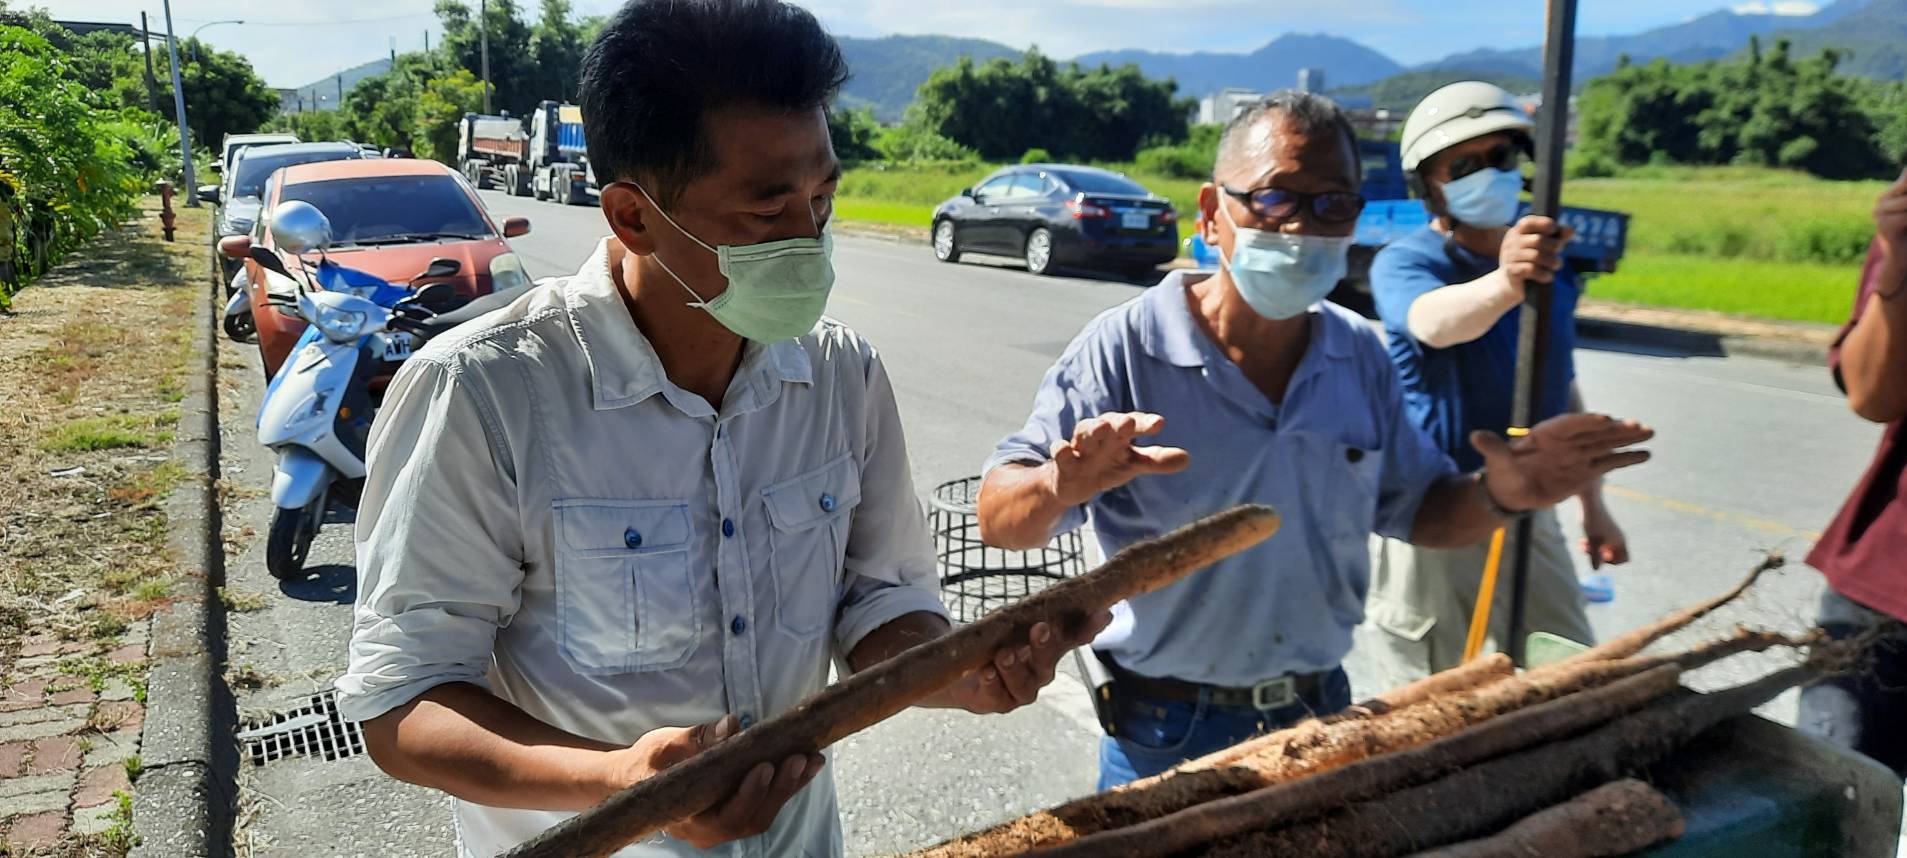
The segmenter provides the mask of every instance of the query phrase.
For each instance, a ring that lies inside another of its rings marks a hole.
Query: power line
[[[389,22],[424,17],[434,17],[436,13],[432,10],[391,16],[349,19],[337,19],[306,21],[260,21],[249,19],[245,22],[247,26],[287,27],[312,27]],[[189,23],[206,23],[208,19],[198,19],[178,18],[179,21]]]

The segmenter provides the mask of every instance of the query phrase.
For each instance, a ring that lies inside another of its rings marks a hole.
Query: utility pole
[[[428,30],[425,30],[423,34],[423,40],[424,50],[427,54],[430,50],[430,34]]]
[[[395,71],[396,64],[395,37],[393,36],[389,37],[389,52],[391,64],[391,69]]]
[[[196,182],[185,103],[181,80],[179,58],[176,38],[174,32],[169,0],[164,0],[164,12],[166,21],[175,111],[179,132],[179,137],[183,163],[184,195],[187,207],[200,207],[196,192]]]
[[[342,78],[341,73],[336,76],[337,99],[336,105],[341,108],[344,95],[344,90],[342,84]]]
[[[1532,214],[1554,219],[1560,216],[1563,152],[1566,142],[1573,63],[1577,0],[1548,0],[1541,111],[1537,122]],[[1527,433],[1542,410],[1544,367],[1548,358],[1554,284],[1527,281],[1519,329],[1512,416],[1513,432]],[[1533,526],[1532,517],[1525,515],[1514,522],[1516,541],[1511,587],[1510,655],[1518,664],[1526,666],[1524,617]]]
[[[491,113],[491,93],[487,33],[487,0],[481,0],[479,21],[480,29],[480,53],[481,73],[483,88],[483,111],[486,115]]]
[[[152,34],[149,29],[147,14],[141,11],[141,24],[142,42],[145,64],[145,81],[148,92],[148,108],[155,112],[160,112],[159,99],[150,47],[150,41]]]

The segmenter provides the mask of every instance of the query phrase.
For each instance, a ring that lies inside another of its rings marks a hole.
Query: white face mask
[[[1519,170],[1502,170],[1487,168],[1446,183],[1442,187],[1445,203],[1450,215],[1465,224],[1483,228],[1507,226],[1514,221],[1523,185],[1523,176]]]
[[[1348,250],[1356,236],[1331,237],[1266,231],[1238,226],[1222,199],[1218,208],[1234,231],[1234,251],[1228,259],[1221,246],[1220,253],[1235,286],[1248,305],[1261,316],[1275,320],[1288,319],[1302,314],[1327,296],[1348,271]]]
[[[812,330],[824,312],[835,276],[831,263],[831,235],[817,223],[817,235],[739,246],[711,246],[681,227],[639,184],[632,183],[672,227],[719,258],[719,269],[728,281],[728,289],[712,301],[705,301],[657,255],[651,257],[696,300],[691,306],[699,306],[736,335],[758,342],[770,343],[802,336]]]

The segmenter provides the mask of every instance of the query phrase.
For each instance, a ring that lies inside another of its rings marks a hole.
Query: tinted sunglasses
[[[1342,224],[1356,221],[1364,208],[1366,201],[1361,194],[1354,192],[1303,193],[1270,187],[1242,191],[1219,184],[1220,190],[1238,200],[1260,218],[1283,221],[1294,217],[1307,207],[1318,222],[1329,224]]]
[[[1493,147],[1482,153],[1462,156],[1452,160],[1449,166],[1449,180],[1454,181],[1476,173],[1485,168],[1507,171],[1514,171],[1520,169],[1522,158],[1522,150],[1514,144],[1504,143]]]

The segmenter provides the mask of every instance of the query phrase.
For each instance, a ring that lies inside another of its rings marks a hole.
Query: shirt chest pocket
[[[1317,516],[1315,524],[1322,532],[1354,545],[1357,551],[1362,551],[1375,523],[1382,467],[1382,450],[1350,443],[1324,433],[1292,432],[1290,454],[1299,474],[1303,474],[1304,502]]]
[[[770,527],[770,562],[774,588],[776,625],[782,632],[800,639],[809,639],[831,627],[839,600],[847,540],[853,512],[861,497],[859,468],[852,455],[845,455],[821,467],[764,489],[762,494]]]
[[[558,501],[553,509],[558,541],[555,562],[559,640],[565,657],[580,674],[609,674],[672,669],[688,662],[700,633],[688,548],[692,533],[686,504],[672,502],[576,499]]]

